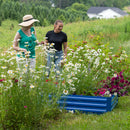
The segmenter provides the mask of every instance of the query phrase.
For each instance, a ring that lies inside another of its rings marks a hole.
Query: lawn
[[[113,110],[113,111],[98,115],[94,114],[85,114],[73,113],[75,114],[69,113],[63,113],[59,120],[55,121],[50,125],[49,130],[103,130],[115,130],[119,129],[122,130],[126,130],[130,129],[130,96],[123,96],[125,97],[120,97],[119,100],[118,104]]]

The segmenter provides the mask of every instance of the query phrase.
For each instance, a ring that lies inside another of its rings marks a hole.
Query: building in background
[[[115,7],[92,7],[88,9],[87,14],[89,18],[98,18],[102,19],[102,18],[106,19],[113,18],[122,17],[127,15],[129,14],[120,9]]]

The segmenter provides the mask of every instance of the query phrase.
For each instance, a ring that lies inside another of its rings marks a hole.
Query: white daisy
[[[0,67],[3,69],[4,69],[8,68],[5,66]]]
[[[68,90],[65,90],[64,88],[63,92],[66,96],[68,94]]]
[[[7,74],[8,73],[9,74],[13,74],[13,70],[8,70]]]
[[[35,86],[31,84],[30,87],[30,88],[34,88]]]

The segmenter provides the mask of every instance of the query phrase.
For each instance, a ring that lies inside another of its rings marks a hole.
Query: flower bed
[[[64,96],[61,96],[60,100],[58,100],[59,107],[62,109],[64,109],[68,110],[73,111],[75,112],[76,110],[86,113],[93,113],[100,114],[110,111],[112,111],[115,106],[117,105],[118,101],[118,97],[114,95],[113,95],[110,97],[93,96],[89,96],[73,95],[68,95]]]

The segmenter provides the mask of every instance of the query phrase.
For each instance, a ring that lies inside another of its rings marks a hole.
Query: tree
[[[86,6],[83,4],[77,3],[75,3],[70,7],[78,11],[87,11],[88,10],[87,6]]]
[[[65,24],[66,19],[65,19],[64,15],[60,15],[58,18],[58,19],[63,21]]]

